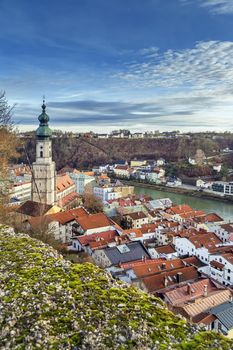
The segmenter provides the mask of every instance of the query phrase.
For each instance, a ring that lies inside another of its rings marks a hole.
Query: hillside
[[[23,234],[15,234],[12,229],[0,227],[0,278],[1,282],[0,323],[0,348],[5,350],[20,349],[114,349],[190,349],[220,349],[229,350],[233,348],[233,343],[223,337],[213,333],[200,331],[196,326],[191,325],[169,312],[161,301],[138,290],[116,281],[97,267],[90,264],[72,264],[66,261],[52,248]]]
[[[210,139],[203,136],[194,136],[190,139],[184,138],[171,139],[167,138],[159,139],[100,139],[76,138],[69,136],[58,137],[53,139],[53,158],[56,159],[57,171],[66,165],[79,168],[90,168],[95,165],[99,165],[103,163],[114,162],[120,159],[129,160],[136,158],[153,158],[163,157],[168,161],[176,161],[180,159],[186,159],[190,156],[194,156],[197,149],[200,148],[205,152],[206,156],[212,156],[214,150],[217,152],[224,147],[228,146],[233,148],[233,140],[230,138],[226,140],[219,139],[215,140]],[[32,163],[35,158],[35,138],[25,140],[25,147]],[[22,148],[21,153],[20,161],[27,162],[27,158]],[[228,163],[233,164],[233,159],[230,159]]]

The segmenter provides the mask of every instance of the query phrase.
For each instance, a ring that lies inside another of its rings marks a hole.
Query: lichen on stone
[[[198,327],[171,313],[160,299],[149,295],[135,288],[114,280],[111,276],[92,264],[72,264],[64,259],[59,253],[49,246],[24,234],[14,233],[12,229],[1,227],[0,232],[0,349],[12,350],[17,349],[23,350],[38,349],[68,349],[76,350],[88,349],[92,350],[105,349],[138,349],[142,350],[157,349],[179,349],[184,350],[201,349],[218,349],[229,350],[233,348],[233,343],[228,339],[216,333],[204,331]]]

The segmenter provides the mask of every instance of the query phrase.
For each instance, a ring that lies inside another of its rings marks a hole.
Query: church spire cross
[[[45,113],[46,108],[45,101],[45,97],[43,94],[43,103],[41,107],[42,107],[43,113]]]

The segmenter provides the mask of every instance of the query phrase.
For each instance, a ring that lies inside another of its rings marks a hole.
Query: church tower
[[[42,112],[38,118],[40,124],[36,131],[36,160],[32,166],[33,173],[32,184],[32,201],[39,202],[53,205],[56,201],[56,173],[55,162],[52,161],[52,149],[51,140],[52,132],[48,125],[49,117],[46,113],[46,107],[45,102],[43,99]]]

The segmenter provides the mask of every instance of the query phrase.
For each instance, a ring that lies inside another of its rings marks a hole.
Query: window
[[[42,159],[43,155],[43,151],[40,151],[40,156]]]

